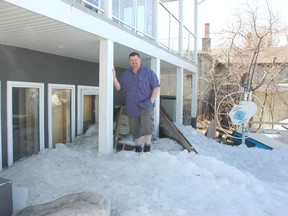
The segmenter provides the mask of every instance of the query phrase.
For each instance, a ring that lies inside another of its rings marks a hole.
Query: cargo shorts
[[[135,117],[133,117],[129,116],[129,126],[130,132],[134,139],[140,138],[142,136],[148,135],[152,135],[152,134],[154,127],[154,107],[153,105],[148,109],[140,108],[140,115]]]

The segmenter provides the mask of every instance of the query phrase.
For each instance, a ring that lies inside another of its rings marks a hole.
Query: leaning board
[[[172,120],[162,106],[161,108],[160,106],[160,127],[165,135],[169,138],[174,140],[185,149],[189,151],[189,152],[193,151],[197,154],[199,153],[194,149],[192,145],[179,130],[175,125]]]

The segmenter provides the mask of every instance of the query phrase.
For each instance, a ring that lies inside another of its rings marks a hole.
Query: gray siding
[[[13,81],[39,82],[46,83],[72,84],[79,85],[84,85],[99,86],[99,65],[95,63],[87,62],[49,54],[30,50],[0,45],[0,77],[2,81],[10,80]]]
[[[45,146],[48,147],[48,130],[47,121],[48,117],[47,94],[47,83],[63,84],[78,85],[99,86],[99,66],[98,64],[49,54],[30,50],[13,47],[2,45],[0,45],[0,69],[1,91],[1,111],[2,123],[2,152],[3,166],[7,166],[7,109],[6,105],[7,97],[6,99],[7,91],[7,81],[36,82],[45,83],[45,121],[44,129],[45,131]]]

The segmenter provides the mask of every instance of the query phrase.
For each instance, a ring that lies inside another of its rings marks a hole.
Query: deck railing
[[[156,39],[155,35],[157,35],[158,41],[158,44],[164,47],[172,52],[182,55],[189,60],[194,61],[194,49],[196,38],[194,34],[185,26],[183,24],[182,33],[182,38],[180,38],[180,31],[181,21],[175,16],[165,7],[163,3],[159,2],[159,25],[157,30],[157,34],[153,30],[153,22],[152,22],[154,18],[152,12],[151,13],[152,19],[142,21],[143,17],[144,16],[140,17],[139,14],[143,13],[143,7],[141,13],[137,9],[137,0],[133,0],[133,6],[129,10],[129,14],[127,19],[127,14],[124,16],[120,10],[116,12],[117,8],[113,8],[112,17],[115,22],[132,31],[140,35],[155,41]],[[86,8],[90,9],[96,13],[100,14],[104,14],[103,4],[104,0],[75,0],[73,1],[81,5]],[[150,9],[152,10],[152,4]]]
[[[159,10],[160,16],[159,25],[160,31],[158,31],[158,42],[162,45],[168,49],[173,51],[179,54],[183,53],[183,56],[189,59],[189,60],[193,60],[193,52],[194,48],[195,40],[196,39],[192,32],[185,26],[183,24],[183,28],[182,39],[180,39],[180,31],[181,21],[175,16],[160,2],[160,6]],[[182,48],[182,53],[181,51]]]

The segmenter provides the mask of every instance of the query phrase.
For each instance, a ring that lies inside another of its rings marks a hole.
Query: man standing
[[[142,152],[141,136],[144,136],[144,152],[149,152],[151,148],[151,143],[153,127],[154,105],[157,95],[160,89],[159,81],[155,73],[149,68],[141,66],[141,59],[140,54],[136,52],[132,52],[129,56],[130,65],[131,67],[123,72],[119,81],[117,80],[115,71],[113,68],[113,79],[115,88],[118,92],[120,90],[124,92],[125,96],[126,103],[126,107],[129,119],[129,124],[130,132],[134,138],[136,147],[135,150],[137,152]]]

